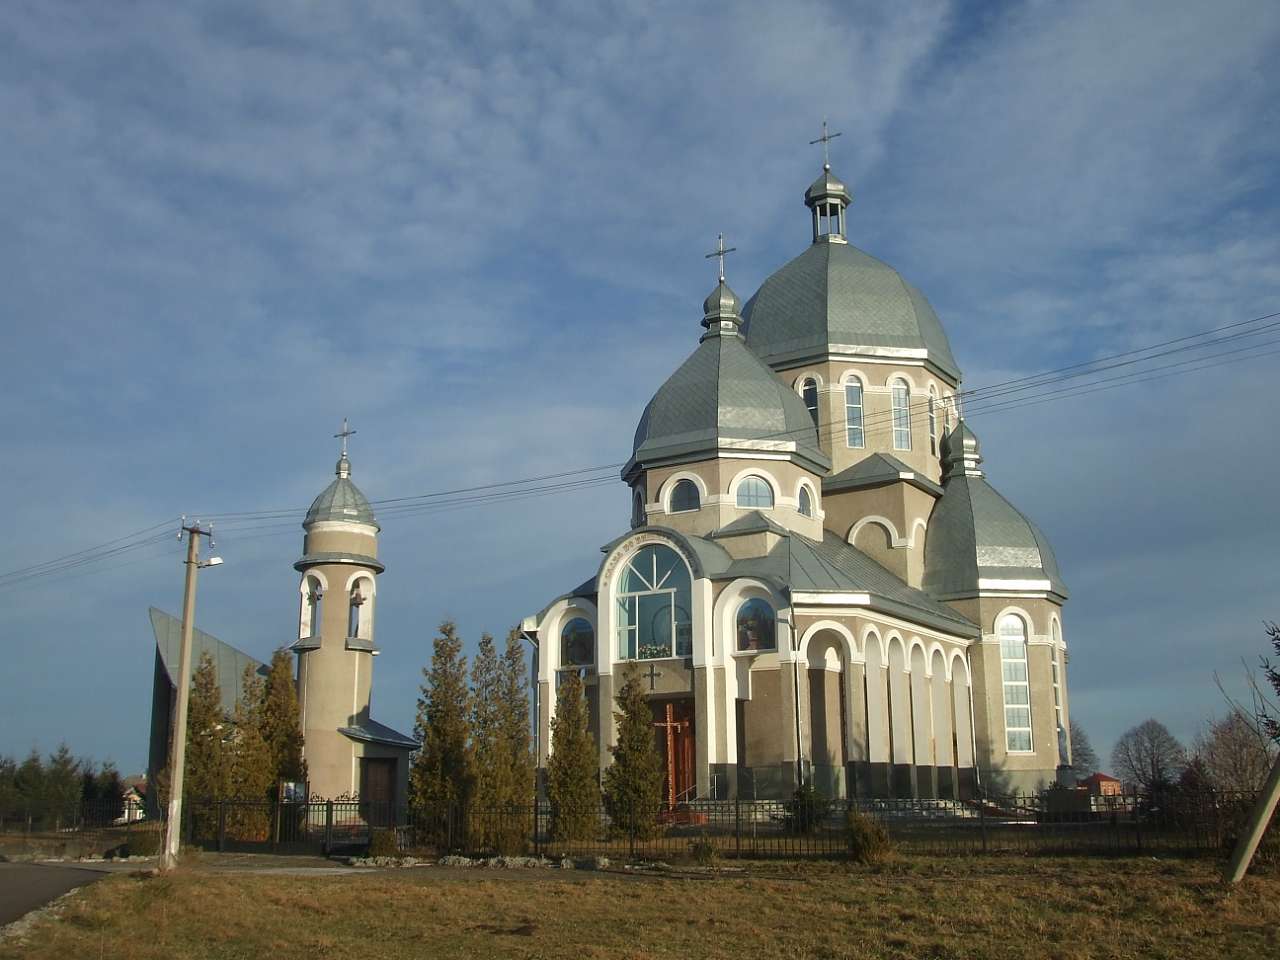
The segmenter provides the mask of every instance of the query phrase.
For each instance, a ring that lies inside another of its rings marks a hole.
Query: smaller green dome
[[[351,468],[349,460],[345,453],[340,458],[335,468],[336,478],[316,498],[308,511],[303,524],[304,530],[315,523],[325,521],[339,521],[365,524],[380,529],[369,501],[350,478]]]
[[[811,206],[820,201],[830,199],[840,199],[846,207],[853,201],[846,185],[830,171],[830,165],[824,165],[823,173],[810,185],[805,194],[805,204]]]

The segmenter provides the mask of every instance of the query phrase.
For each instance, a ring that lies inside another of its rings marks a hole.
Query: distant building
[[[1121,781],[1106,774],[1098,772],[1080,781],[1079,785],[1085,788],[1091,796],[1104,797],[1121,795],[1123,791],[1123,786]]]

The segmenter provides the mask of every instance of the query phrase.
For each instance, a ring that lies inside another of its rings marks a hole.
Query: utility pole
[[[1225,873],[1227,883],[1234,885],[1243,878],[1264,835],[1280,800],[1280,756],[1277,757],[1267,781],[1259,795],[1245,827],[1233,851]]]
[[[198,568],[222,564],[221,557],[212,557],[203,563],[198,560],[199,536],[208,536],[213,547],[212,524],[205,530],[198,523],[188,524],[184,516],[178,539],[185,533],[188,538],[180,654],[176,702],[169,763],[170,794],[164,846],[160,864],[161,871],[169,871],[176,867],[180,841],[184,768],[187,733],[187,718],[191,678],[191,653]]]

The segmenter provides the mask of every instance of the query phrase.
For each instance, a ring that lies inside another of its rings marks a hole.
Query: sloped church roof
[[[320,521],[344,521],[368,524],[380,529],[369,501],[350,478],[351,468],[350,462],[344,450],[335,468],[336,478],[314,500],[305,517],[304,527]]]

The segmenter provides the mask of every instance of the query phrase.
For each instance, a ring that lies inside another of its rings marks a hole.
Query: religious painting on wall
[[[586,619],[577,617],[570,620],[561,631],[561,667],[589,666],[595,662],[594,640],[594,630]]]

